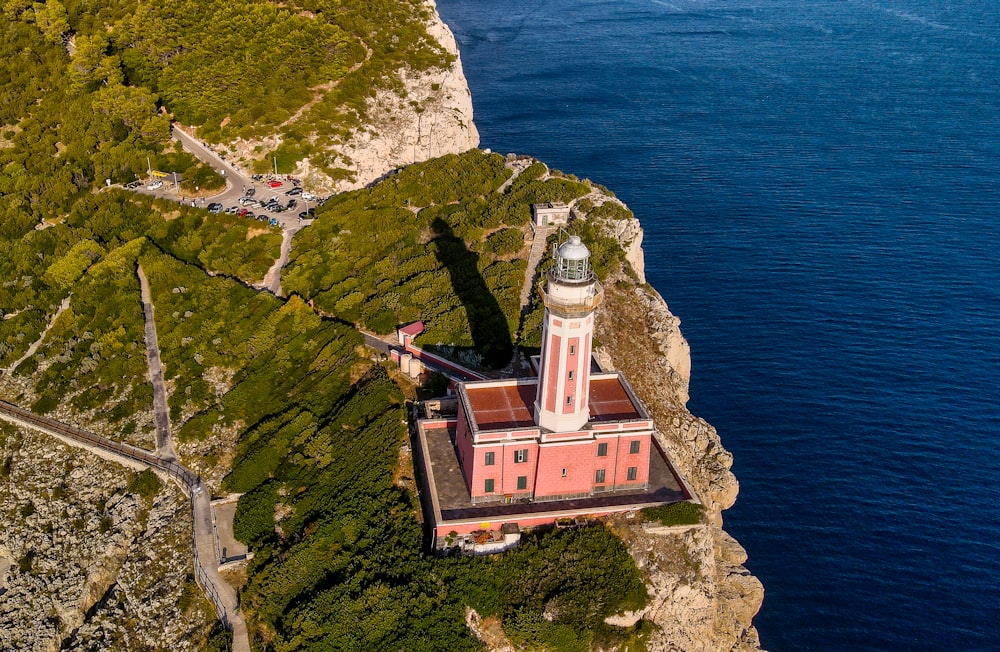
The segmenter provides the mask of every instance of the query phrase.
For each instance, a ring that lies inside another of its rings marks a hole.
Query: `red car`
[[[277,188],[282,186],[284,184],[280,181],[276,180],[270,180],[272,181],[268,181],[268,186],[271,188]]]

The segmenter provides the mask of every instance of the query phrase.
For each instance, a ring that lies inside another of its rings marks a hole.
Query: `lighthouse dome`
[[[576,235],[571,235],[567,241],[558,248],[558,257],[570,260],[581,260],[589,258],[590,254],[589,249],[582,242],[580,236]]]
[[[556,280],[573,282],[588,281],[592,279],[592,272],[589,263],[590,251],[582,242],[580,237],[576,235],[571,235],[568,240],[558,247],[555,252],[556,264],[554,269]]]

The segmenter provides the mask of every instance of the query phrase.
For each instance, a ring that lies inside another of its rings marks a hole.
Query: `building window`
[[[528,449],[520,449],[514,451],[514,463],[522,463],[527,462],[528,458]]]
[[[635,481],[637,478],[637,467],[628,467],[627,472],[627,481]]]
[[[567,477],[567,470],[566,468],[562,468],[561,471],[561,476],[563,477]]]
[[[629,449],[630,454],[637,454],[640,452],[641,442],[637,440],[630,442],[630,451]]]
[[[517,476],[517,490],[527,490],[527,476]]]
[[[598,443],[597,456],[600,457],[606,457],[608,453],[608,445],[605,441],[605,443]]]
[[[596,471],[595,482],[597,484],[601,484],[605,483],[605,469],[600,469]]]
[[[485,479],[485,493],[493,493],[495,485],[494,483],[494,479]]]
[[[566,404],[568,405],[572,405],[573,399],[573,397],[572,396],[568,396],[566,400]]]
[[[568,374],[568,378],[569,380],[573,380],[574,376],[574,370],[569,370]]]
[[[485,466],[491,466],[495,464],[495,452],[485,452]]]
[[[576,349],[575,345],[570,345],[569,348],[569,354],[570,356],[575,355],[575,351]]]

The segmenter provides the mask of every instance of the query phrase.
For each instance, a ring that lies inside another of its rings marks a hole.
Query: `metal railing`
[[[0,400],[0,412],[26,424],[115,454],[122,457],[159,469],[176,479],[191,499],[193,556],[196,580],[215,607],[220,619],[228,629],[232,629],[229,612],[222,600],[214,581],[204,567],[199,555],[196,528],[197,517],[195,503],[197,498],[204,489],[201,478],[175,461],[163,459],[148,451],[131,445],[118,442],[47,417],[41,416],[10,403]]]

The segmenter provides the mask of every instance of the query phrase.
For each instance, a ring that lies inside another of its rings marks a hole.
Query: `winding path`
[[[191,498],[193,527],[193,559],[196,578],[215,607],[219,618],[233,633],[233,652],[251,652],[246,624],[239,609],[236,592],[219,574],[214,541],[210,497],[200,477],[172,459],[167,459],[137,447],[115,441],[47,417],[42,417],[8,402],[0,401],[0,418],[52,435],[67,443],[90,450],[105,457],[133,467],[138,466],[150,467],[167,474]]]
[[[300,229],[286,228],[283,232],[283,237],[279,257],[265,275],[261,286],[276,296],[280,297],[284,297],[281,285],[281,271],[288,262],[292,243],[292,237]]]
[[[6,369],[0,368],[0,372],[12,373],[17,367],[35,353],[43,341],[48,332],[52,327],[59,316],[69,307],[71,294],[62,300],[60,306],[50,319],[48,323],[36,341],[32,343],[22,356],[14,362]]]

